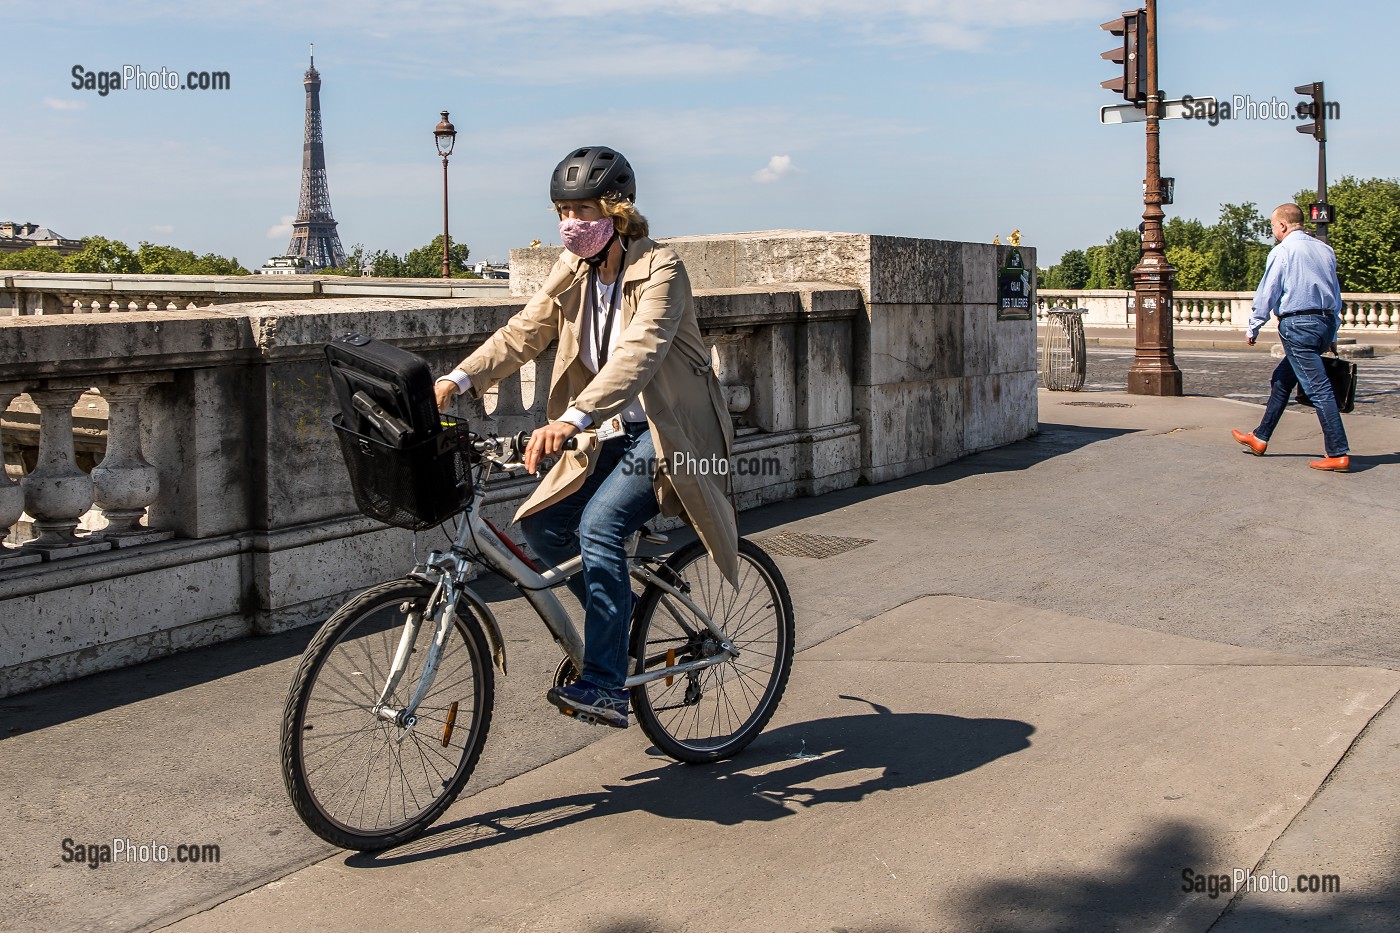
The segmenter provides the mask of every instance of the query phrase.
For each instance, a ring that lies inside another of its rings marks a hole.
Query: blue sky
[[[307,44],[316,43],[331,199],[343,242],[402,252],[428,242],[441,228],[441,169],[430,132],[447,108],[460,133],[451,163],[452,232],[479,258],[505,259],[511,247],[559,240],[547,195],[548,172],[571,147],[602,143],[624,151],[639,173],[639,204],[660,236],[795,227],[986,242],[1017,227],[1047,265],[1066,249],[1094,244],[1139,220],[1144,125],[1100,126],[1098,108],[1122,101],[1098,86],[1116,67],[1098,58],[1115,40],[1097,27],[1123,9],[1105,2],[873,0],[500,0],[306,3],[137,0],[122,3],[7,0],[1,10],[11,57],[0,87],[0,219],[40,222],[71,238],[95,234],[236,256],[251,269],[285,248],[298,196]],[[1378,84],[1400,22],[1393,3],[1163,2],[1159,14],[1163,88],[1171,98],[1186,94],[1298,101],[1291,88],[1320,78],[1342,110],[1327,143],[1330,175],[1396,176],[1400,127]],[[1222,202],[1254,201],[1266,210],[1316,180],[1316,145],[1289,121],[1238,120],[1216,126],[1176,120],[1162,124],[1163,172],[1177,177],[1176,215],[1212,221]],[[96,72],[132,66],[230,72],[229,91],[118,91],[104,96],[71,87],[74,64]]]

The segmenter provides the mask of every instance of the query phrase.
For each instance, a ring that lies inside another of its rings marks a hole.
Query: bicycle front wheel
[[[433,683],[416,710],[417,722],[405,728],[374,713],[411,613],[424,614],[433,588],[412,579],[378,585],[356,596],[330,617],[309,645],[296,672],[284,711],[281,739],[282,776],[293,805],[307,826],[323,839],[348,849],[373,850],[400,844],[420,834],[445,811],[469,779],[484,745],[492,714],[494,677],[488,645],[479,623],[465,603],[459,603],[456,623],[447,635]],[[424,618],[409,653],[407,668],[386,703],[403,710],[417,688],[435,631],[433,619]]]
[[[688,763],[712,762],[736,755],[760,733],[775,711],[786,686],[794,652],[793,612],[786,584],[772,560],[759,546],[740,538],[738,588],[730,587],[699,540],[670,557],[660,572],[726,633],[739,655],[716,665],[638,685],[631,690],[632,708],[646,735],[667,755]],[[649,585],[640,600],[630,642],[635,675],[713,656],[720,652],[719,642],[697,616],[667,592]]]

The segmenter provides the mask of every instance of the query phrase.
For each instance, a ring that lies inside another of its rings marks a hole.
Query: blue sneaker
[[[597,687],[587,681],[579,680],[572,684],[549,689],[546,699],[563,713],[577,718],[581,721],[621,728],[628,728],[628,695],[626,690],[610,690]]]

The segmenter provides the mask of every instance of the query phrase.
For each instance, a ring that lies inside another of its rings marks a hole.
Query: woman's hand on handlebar
[[[557,421],[536,430],[532,433],[525,450],[523,463],[527,472],[535,474],[541,458],[555,455],[563,449],[564,442],[579,433],[579,429],[572,424],[564,421]]]
[[[457,387],[453,382],[446,380],[440,380],[435,383],[434,388],[437,407],[439,412],[445,412],[458,391]]]

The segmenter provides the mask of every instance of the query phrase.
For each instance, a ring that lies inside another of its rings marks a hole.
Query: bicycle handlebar
[[[471,445],[474,452],[483,457],[487,457],[502,463],[514,463],[522,461],[532,432],[521,431],[513,435],[471,435]],[[576,450],[578,445],[576,436],[563,441],[562,450]]]

